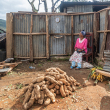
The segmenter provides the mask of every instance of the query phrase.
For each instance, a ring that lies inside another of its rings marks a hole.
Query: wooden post
[[[30,61],[33,61],[33,41],[32,36],[30,33],[29,37],[30,43]],[[33,15],[31,13],[31,23],[30,32],[31,34],[32,33],[33,25]]]
[[[96,13],[94,13],[94,26],[93,24],[94,30],[93,28],[95,42],[94,41],[95,45],[96,47],[97,45],[97,38],[96,33],[97,35],[96,24],[97,20],[96,19]]]
[[[96,15],[96,30],[98,31],[100,28],[100,23],[99,18],[100,14],[98,12]],[[96,55],[98,53],[99,45],[98,46],[99,43],[99,39],[98,41],[99,37],[99,33],[97,31],[96,34]]]
[[[107,32],[104,32],[103,41],[101,46],[100,55],[100,59],[104,58],[103,57],[103,54],[105,47],[106,40]],[[103,31],[106,31],[108,27],[108,10],[106,10],[105,23],[105,30]]]
[[[74,28],[73,24],[74,26],[73,21],[73,16],[71,16],[71,55],[73,52],[74,41],[73,37],[74,35],[73,30],[74,32]]]
[[[46,54],[48,60],[49,58],[49,35],[48,22],[48,16],[46,14]]]
[[[13,17],[12,13],[7,13],[6,18],[6,32],[7,30],[6,35],[6,52],[7,56],[6,54],[7,58],[13,58]]]

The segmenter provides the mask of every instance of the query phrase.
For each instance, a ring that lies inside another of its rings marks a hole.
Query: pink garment
[[[78,38],[75,45],[75,48],[82,49],[84,49],[85,53],[87,53],[87,39],[85,37],[81,42],[80,38]]]

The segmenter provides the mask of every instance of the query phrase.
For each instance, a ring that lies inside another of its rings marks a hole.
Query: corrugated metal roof
[[[63,12],[64,10],[64,8],[71,7],[73,7],[75,5],[100,5],[101,7],[101,5],[105,6],[103,5],[109,6],[110,4],[109,0],[108,2],[64,2],[62,1],[60,5],[60,12]]]

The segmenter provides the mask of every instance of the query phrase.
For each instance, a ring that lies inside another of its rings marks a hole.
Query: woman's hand
[[[77,48],[75,48],[75,51],[77,51]]]
[[[83,50],[78,50],[80,52]]]

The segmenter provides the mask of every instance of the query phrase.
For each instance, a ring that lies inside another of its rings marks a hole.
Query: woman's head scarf
[[[87,33],[83,30],[82,32],[81,30],[82,35],[85,36],[86,34]]]

